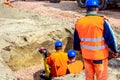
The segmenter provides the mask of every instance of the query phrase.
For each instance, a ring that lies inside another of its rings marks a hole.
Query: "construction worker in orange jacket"
[[[71,49],[71,50],[68,51],[68,55],[69,61],[68,63],[67,74],[79,74],[83,69],[83,62],[80,60],[76,60],[76,56],[77,56],[75,51]]]
[[[50,71],[52,78],[61,76],[66,75],[67,66],[68,58],[67,53],[66,53],[62,51],[62,47],[63,45],[61,41],[56,41],[55,44],[55,48],[56,52],[52,53],[49,57],[48,56],[47,63],[50,67]]]
[[[118,44],[117,44],[115,36],[110,24],[109,23],[104,17],[102,17],[97,14],[98,12],[99,3],[98,1],[100,0],[86,0],[86,9],[87,14],[82,18],[78,19],[78,20],[75,25],[74,38],[74,50],[78,50],[79,51],[81,50],[85,68],[86,80],[94,80],[94,75],[96,75],[96,80],[108,80],[108,48],[110,48],[113,52],[113,57],[118,57]]]

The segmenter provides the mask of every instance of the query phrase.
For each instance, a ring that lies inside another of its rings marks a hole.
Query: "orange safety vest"
[[[70,74],[79,74],[83,69],[83,65],[82,61],[78,60],[72,63],[68,64],[68,70]]]
[[[81,49],[83,58],[94,60],[99,60],[104,59],[108,57],[108,47],[105,43],[104,36],[103,38],[104,25],[103,27],[104,23],[104,18],[99,16],[88,16],[84,17],[78,20],[75,26],[76,29],[78,33],[80,40]]]
[[[52,77],[56,77],[66,75],[67,63],[69,59],[68,58],[67,53],[63,52],[54,52],[56,53],[52,53],[49,57],[48,56],[47,63],[50,67],[50,72],[52,76]]]

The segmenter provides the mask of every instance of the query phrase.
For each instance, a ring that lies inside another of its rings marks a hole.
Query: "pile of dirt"
[[[23,12],[25,11],[15,8],[13,8],[3,4],[4,3],[0,3],[0,20],[4,19],[2,20],[4,20],[5,17],[7,21],[8,18],[9,19],[13,19],[14,22],[14,19],[23,19],[29,17],[28,13],[30,14],[30,12]]]
[[[42,61],[42,57],[40,53],[39,55],[38,49],[40,46],[44,46],[48,45],[48,47],[51,51],[54,50],[53,45],[54,41],[58,39],[64,40],[66,42],[68,39],[69,41],[69,36],[71,35],[73,31],[71,23],[67,23],[62,21],[63,20],[57,20],[50,17],[46,15],[41,16],[36,13],[31,12],[29,11],[25,11],[20,9],[14,8],[9,7],[1,3],[0,8],[3,10],[0,12],[0,16],[2,16],[0,19],[0,45],[0,54],[1,54],[3,58],[12,70],[17,70],[36,65],[41,64]],[[51,50],[50,47],[52,47],[53,48]],[[10,12],[10,14],[6,13],[9,12]]]

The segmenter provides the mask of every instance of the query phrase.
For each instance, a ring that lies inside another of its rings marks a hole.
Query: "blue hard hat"
[[[68,53],[68,57],[75,57],[76,55],[76,54],[75,50],[69,50]]]
[[[89,7],[99,7],[99,3],[98,0],[86,0],[86,5],[84,6]]]
[[[58,41],[55,42],[55,47],[62,47],[62,42],[58,40]]]

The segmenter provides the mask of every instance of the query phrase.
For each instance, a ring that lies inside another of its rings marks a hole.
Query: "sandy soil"
[[[15,8],[19,8],[26,11],[31,11],[35,13],[37,13],[42,16],[43,15],[51,16],[53,18],[63,20],[67,22],[72,23],[74,24],[78,18],[82,17],[85,13],[85,10],[78,7],[77,2],[75,1],[63,1],[60,3],[49,3],[49,1],[40,1],[26,0],[25,2],[21,1],[17,1],[12,3],[13,4]],[[36,66],[22,70],[15,71],[15,75],[21,80],[42,80],[40,79],[39,79],[39,75],[36,73],[40,73],[38,72],[44,67],[40,65],[39,65],[37,66]],[[100,14],[105,16],[109,19],[112,26],[114,30],[115,30],[118,34],[119,32],[118,36],[120,36],[119,34],[120,34],[120,24],[118,24],[120,21],[120,8],[116,9],[114,9],[102,11],[100,11]]]
[[[12,3],[14,4],[14,7],[22,9],[28,11],[28,10],[39,14],[40,15],[45,15],[49,16],[48,15],[56,19],[58,19],[66,21],[74,24],[78,18],[82,17],[85,13],[86,12],[85,9],[81,9],[78,5],[76,1],[63,1],[59,3],[51,3],[48,1],[39,1],[27,0],[24,2],[20,1]],[[118,33],[120,33],[120,27],[119,29],[120,24],[117,23],[120,22],[120,7],[118,8],[113,8],[106,10],[98,12],[100,13],[100,15],[104,16],[109,19],[110,22],[114,30]]]

